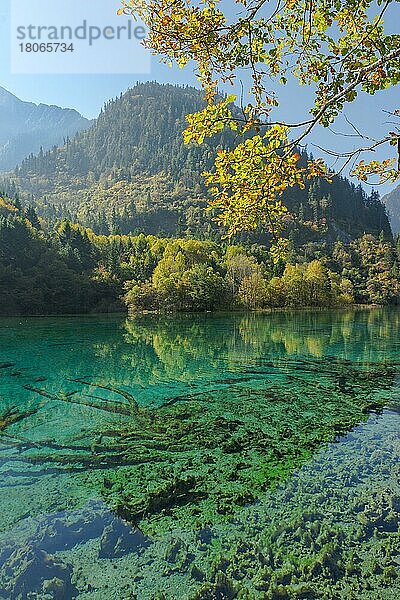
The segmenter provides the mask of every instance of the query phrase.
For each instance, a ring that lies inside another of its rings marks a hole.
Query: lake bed
[[[400,439],[399,430],[400,310],[375,308],[370,310],[310,311],[258,314],[157,316],[2,319],[0,334],[0,508],[0,598],[177,599],[252,598],[394,598],[399,592]]]

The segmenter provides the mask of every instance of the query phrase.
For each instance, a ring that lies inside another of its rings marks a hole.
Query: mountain
[[[80,115],[77,111],[70,109],[63,109],[56,106],[51,106],[22,101],[0,86],[0,170],[5,171],[13,169],[26,157],[33,153],[39,152],[41,147],[46,150],[56,145],[62,144],[67,137],[74,136],[77,132],[89,127],[91,122]]]
[[[387,209],[388,214],[393,232],[396,235],[400,233],[400,185],[393,190],[389,193],[383,197],[382,201],[385,205]]]
[[[203,171],[212,168],[217,147],[231,147],[235,142],[235,133],[230,131],[205,142],[202,146],[183,144],[182,132],[185,127],[185,116],[200,109],[203,105],[202,92],[193,88],[142,82],[118,98],[107,103],[92,128],[78,134],[63,146],[25,159],[15,172],[14,182],[22,191],[22,201],[33,204],[39,214],[53,221],[65,217],[92,229],[98,233],[116,233],[143,232],[149,234],[217,237],[220,233],[204,210],[207,204],[207,191],[200,176]],[[292,215],[288,224],[289,234],[299,244],[342,240],[346,242],[365,233],[379,234],[382,230],[387,238],[391,237],[390,227],[385,210],[375,193],[368,197],[360,186],[356,187],[343,177],[333,177],[333,184],[320,180],[309,183],[303,191],[297,188],[288,191],[284,199]],[[257,240],[266,241],[266,233],[260,231]],[[302,152],[301,161],[307,161],[307,152]]]

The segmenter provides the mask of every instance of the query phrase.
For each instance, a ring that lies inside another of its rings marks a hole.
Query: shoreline
[[[394,304],[350,304],[343,306],[312,306],[290,307],[270,307],[258,309],[252,309],[240,308],[228,310],[202,311],[183,311],[149,310],[128,310],[111,312],[63,313],[21,314],[0,314],[0,319],[53,318],[57,318],[108,317],[125,316],[129,318],[141,315],[187,315],[210,314],[214,315],[223,314],[266,314],[278,312],[308,312],[312,311],[316,312],[329,311],[358,310],[370,310],[380,308],[400,308],[400,305]]]

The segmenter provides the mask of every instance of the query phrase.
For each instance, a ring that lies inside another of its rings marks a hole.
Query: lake
[[[378,308],[256,314],[105,316],[0,319],[0,598],[25,599],[77,598],[98,600],[339,599],[394,599],[400,592],[400,310]]]

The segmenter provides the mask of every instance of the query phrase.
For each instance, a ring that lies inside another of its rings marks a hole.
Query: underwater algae
[[[367,599],[394,598],[400,590],[399,553],[400,489],[398,418],[388,412],[381,419],[373,417],[366,424],[345,438],[343,445],[330,446],[329,453],[322,452],[274,494],[267,494],[265,501],[254,507],[248,507],[240,514],[238,532],[229,539],[228,527],[224,525],[218,532],[228,534],[229,544],[222,543],[220,554],[223,558],[219,563],[220,571],[233,590],[232,598],[260,598]],[[213,578],[196,597],[210,598],[224,592],[217,575],[219,571],[214,571]],[[232,544],[232,537],[236,537],[236,544]],[[379,439],[385,443],[377,445]]]
[[[24,386],[35,394],[50,401],[83,405],[92,409],[131,416],[118,428],[99,430],[90,444],[81,440],[62,444],[46,439],[29,443],[4,427],[0,432],[0,440],[3,450],[11,446],[18,447],[19,453],[13,460],[43,465],[49,463],[60,469],[72,470],[95,469],[102,473],[93,477],[93,484],[97,485],[105,502],[121,516],[133,524],[140,524],[146,533],[154,533],[172,518],[176,522],[200,526],[234,514],[237,507],[256,501],[261,492],[277,485],[309,459],[322,443],[333,441],[338,434],[344,433],[366,418],[367,412],[383,407],[393,384],[394,368],[388,364],[369,365],[367,369],[330,358],[317,360],[281,359],[269,363],[251,388],[247,379],[223,384],[211,394],[207,392],[177,397],[156,408],[141,408],[132,395],[111,385],[74,379],[72,383],[98,390],[105,390],[127,401],[86,397],[77,391],[53,393],[30,386]],[[316,371],[324,382],[318,387],[310,381]],[[280,378],[279,385],[271,382],[270,376]]]
[[[118,532],[118,544],[111,543],[112,552],[122,548],[119,555],[107,554],[108,529],[114,530],[116,518],[101,505],[36,519],[32,536],[23,542],[22,549],[38,548],[68,567],[67,585],[75,586],[79,598],[196,600],[194,599],[253,598],[371,599],[394,598],[400,591],[399,573],[400,455],[398,430],[400,423],[398,415],[387,412],[372,416],[365,425],[357,428],[339,444],[328,445],[283,485],[266,492],[257,503],[238,509],[235,518],[199,529],[176,528],[146,537],[137,529],[132,530],[137,539],[130,541]],[[8,546],[0,544],[0,556]],[[15,550],[15,541],[9,550]],[[39,594],[33,598],[46,597]]]
[[[0,430],[2,473],[10,493],[40,489],[40,480],[45,481],[40,501],[27,520],[17,516],[0,539],[0,597],[124,599],[307,598],[393,598],[399,592],[399,419],[396,411],[398,362],[396,351],[386,350],[383,338],[378,338],[378,348],[368,341],[365,319],[372,320],[371,328],[391,328],[387,321],[366,315],[348,322],[343,314],[334,314],[327,325],[325,317],[302,317],[300,331],[283,333],[281,316],[223,322],[230,334],[221,337],[203,321],[166,323],[161,320],[125,323],[109,344],[100,340],[88,347],[95,372],[89,373],[89,361],[71,365],[58,364],[56,378],[42,368],[28,374],[22,359],[7,353],[3,360],[16,363],[0,372],[5,390],[22,390],[28,401],[17,406],[5,401]],[[60,499],[44,494],[59,481]],[[177,362],[190,368],[174,372],[171,351]],[[343,352],[344,342],[353,336],[352,348]],[[12,377],[15,367],[24,375]]]

